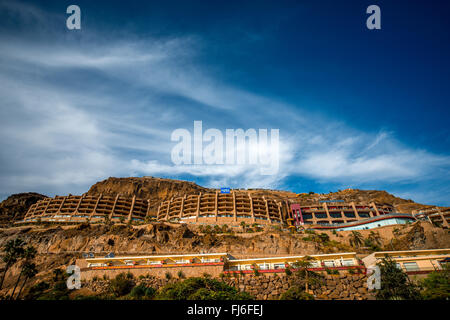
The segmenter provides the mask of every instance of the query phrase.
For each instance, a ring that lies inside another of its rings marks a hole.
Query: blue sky
[[[449,111],[450,85],[449,4],[445,1],[320,1],[253,2],[211,1],[0,1],[0,135],[2,139],[0,158],[1,199],[12,193],[34,191],[49,195],[86,192],[91,184],[111,176],[156,176],[190,180],[209,187],[258,187],[322,193],[346,188],[379,189],[426,204],[450,205],[450,146]],[[183,128],[193,131],[193,120],[202,120],[204,129],[273,128],[280,130],[280,167],[276,175],[263,176],[257,166],[175,166],[169,157],[175,143],[169,139],[174,129]],[[373,3],[381,7],[382,30],[368,30],[365,26],[366,8]],[[66,7],[72,4],[80,5],[82,30],[66,29]]]

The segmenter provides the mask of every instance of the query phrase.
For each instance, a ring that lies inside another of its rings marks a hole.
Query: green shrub
[[[299,286],[293,286],[281,295],[280,300],[314,300],[314,296],[306,292],[305,292],[303,288]]]
[[[155,298],[162,300],[248,300],[252,299],[252,296],[245,292],[240,292],[235,288],[215,279],[195,277],[197,278],[190,278],[183,281],[167,285],[161,289]]]
[[[409,279],[407,274],[396,266],[396,262],[390,257],[386,255],[377,265],[380,267],[381,275],[381,288],[376,291],[376,298],[380,300],[416,300],[421,299],[420,292],[418,286]]]
[[[327,274],[338,275],[339,273],[340,272],[336,269],[333,269],[325,268],[325,272],[326,270]]]
[[[285,270],[286,275],[288,276],[292,275],[292,272],[289,267],[286,267]]]
[[[318,237],[322,243],[325,243],[329,241],[329,236],[325,233],[320,233],[318,236]]]
[[[44,281],[41,281],[31,287],[28,293],[25,297],[26,300],[35,300],[40,296],[47,290],[50,288],[50,284],[49,283]]]
[[[152,298],[154,297],[157,291],[155,288],[151,287],[147,287],[145,293],[145,297]]]
[[[422,295],[424,299],[429,300],[449,300],[450,296],[450,265],[443,265],[443,270],[439,271],[435,271],[429,274],[427,278],[423,279],[421,283],[423,288]]]
[[[75,300],[101,300],[103,299],[99,296],[93,295],[89,295],[85,296],[81,295],[75,298]]]
[[[110,291],[117,297],[123,296],[127,294],[131,291],[134,286],[134,282],[131,279],[128,274],[122,273],[118,275],[117,275],[114,279],[110,281]]]
[[[141,284],[139,285],[134,287],[131,291],[129,295],[132,299],[149,299],[153,298],[156,292],[156,290],[152,287],[148,287],[143,284]]]
[[[51,288],[52,289],[40,293],[42,294],[37,297],[36,296],[36,300],[69,300],[69,296],[68,296],[70,292],[64,280],[60,280],[56,282],[55,282]]]
[[[181,279],[185,278],[185,277],[184,273],[180,270],[180,272],[179,270],[177,274],[179,279]]]

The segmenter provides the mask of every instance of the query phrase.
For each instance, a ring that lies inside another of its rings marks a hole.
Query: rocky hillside
[[[46,198],[46,196],[38,193],[31,192],[29,193],[24,193],[14,194],[10,196],[6,199],[0,203],[0,225],[1,225],[23,219],[30,206],[35,203],[39,200]]]
[[[73,263],[84,252],[93,252],[97,257],[113,251],[116,255],[135,255],[201,252],[227,252],[237,258],[241,258],[299,254],[297,255],[339,252],[351,252],[355,250],[363,255],[370,254],[365,248],[351,248],[348,241],[352,231],[345,231],[334,234],[330,231],[325,231],[331,242],[327,244],[306,238],[307,234],[292,234],[269,228],[264,231],[256,233],[216,234],[207,234],[201,233],[199,227],[184,225],[161,223],[152,223],[147,225],[137,226],[115,225],[95,225],[81,224],[77,226],[62,226],[46,227],[40,226],[5,228],[0,230],[0,246],[4,245],[7,241],[19,237],[35,247],[38,252],[36,263],[39,270],[38,279],[49,277],[54,269],[61,268]],[[381,250],[398,250],[446,248],[450,242],[450,235],[447,230],[433,226],[427,222],[417,222],[411,225],[390,226],[377,229],[381,242]],[[15,266],[7,278],[6,288],[11,288],[20,269]],[[367,238],[372,230],[361,230],[362,237]],[[4,264],[0,263],[0,273]]]

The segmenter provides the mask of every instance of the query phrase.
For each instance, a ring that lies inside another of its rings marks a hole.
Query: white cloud
[[[405,146],[386,131],[372,134],[359,131],[334,119],[311,114],[308,110],[315,107],[289,105],[220,81],[220,74],[212,73],[208,67],[194,62],[199,39],[189,36],[183,38],[101,41],[101,35],[91,34],[82,41],[66,43],[63,36],[49,42],[27,40],[3,41],[0,57],[0,95],[3,103],[0,109],[0,132],[2,139],[2,150],[0,175],[2,182],[0,194],[37,189],[50,193],[75,192],[69,190],[86,190],[89,185],[108,176],[149,175],[180,175],[187,174],[205,178],[209,186],[220,185],[273,188],[283,185],[283,179],[295,175],[319,181],[353,185],[390,183],[419,182],[448,176],[450,159],[448,155],[439,155]],[[203,120],[205,128],[280,129],[280,166],[278,175],[262,176],[258,166],[174,166],[169,159],[173,144],[170,140],[171,131],[180,127],[191,129],[194,120]]]

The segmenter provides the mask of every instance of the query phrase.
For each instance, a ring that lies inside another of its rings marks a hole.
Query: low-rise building
[[[106,267],[112,269],[118,267],[125,267],[130,266],[137,267],[141,266],[150,267],[154,266],[159,267],[165,267],[187,265],[207,264],[218,263],[223,263],[225,259],[231,257],[226,253],[200,253],[196,254],[168,255],[129,256],[109,257],[85,258],[87,268],[102,268]]]
[[[295,263],[302,260],[306,255],[294,255],[292,256],[278,256],[258,258],[236,259],[228,261],[228,268],[224,271],[231,273],[242,272],[247,273],[252,271],[255,267],[260,272],[264,272],[268,273],[275,272],[285,272],[285,268],[295,269]],[[348,269],[360,269],[364,267],[357,258],[355,252],[349,252],[347,253],[338,253],[328,254],[310,255],[311,259],[309,269],[313,271],[324,271],[327,269],[347,270]]]
[[[82,278],[86,280],[107,275],[111,278],[122,272],[131,272],[137,276],[149,274],[160,277],[164,277],[166,273],[170,273],[174,276],[181,271],[185,276],[201,276],[206,273],[216,277],[223,273],[253,273],[255,268],[260,272],[269,273],[285,272],[286,267],[295,271],[295,263],[303,259],[305,255],[279,256],[237,259],[227,253],[195,253],[191,254],[153,255],[144,256],[96,257],[90,257],[77,260],[76,264],[82,269]],[[311,255],[312,260],[308,269],[313,271],[340,270],[359,269],[361,273],[365,273],[365,266],[357,259],[355,251],[347,253],[340,253]]]
[[[394,260],[397,264],[397,267],[402,269],[408,274],[424,274],[436,271],[442,270],[443,265],[447,263],[450,258],[450,248],[446,249],[413,250],[401,251],[393,251],[375,252],[364,258],[362,260],[366,268],[375,265],[387,256]]]
[[[107,275],[111,278],[122,272],[132,272],[135,276],[146,275],[153,275],[159,277],[165,277],[168,272],[172,276],[176,276],[180,272],[186,277],[201,276],[206,273],[216,277],[223,271],[225,261],[233,258],[226,253],[195,253],[191,254],[145,255],[146,256],[95,257],[80,259],[76,261],[76,265],[80,267],[82,272],[82,279],[86,280]]]

